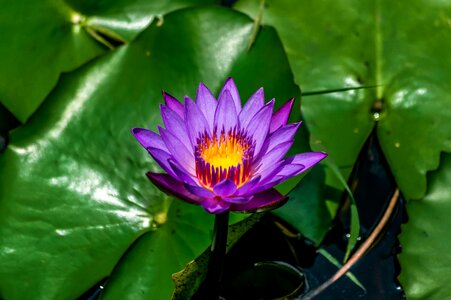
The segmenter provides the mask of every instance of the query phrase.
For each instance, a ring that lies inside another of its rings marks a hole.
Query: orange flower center
[[[196,165],[196,174],[202,186],[212,191],[215,184],[225,179],[230,179],[239,187],[246,183],[250,177],[250,164],[253,153],[253,146],[250,139],[235,130],[231,130],[227,134],[222,131],[218,138],[214,133],[212,138],[204,134],[198,140],[197,146],[195,147]]]

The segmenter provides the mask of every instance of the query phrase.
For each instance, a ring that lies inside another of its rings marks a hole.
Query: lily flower
[[[328,155],[322,152],[310,152],[298,154],[290,157],[284,157],[293,144],[295,134],[301,123],[287,124],[294,98],[287,102],[273,114],[274,99],[265,104],[263,88],[258,89],[242,107],[237,87],[230,77],[225,83],[217,100],[203,83],[199,84],[195,101],[186,96],[183,104],[169,94],[163,92],[165,104],[160,106],[164,127],[158,127],[159,134],[145,128],[133,128],[132,132],[141,145],[145,148],[166,173],[147,172],[148,178],[160,189],[190,203],[200,205],[209,213],[218,214],[226,211],[245,212],[262,211],[283,204],[287,197],[279,193],[274,186],[309,169]]]

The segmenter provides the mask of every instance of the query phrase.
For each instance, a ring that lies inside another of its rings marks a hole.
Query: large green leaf
[[[252,48],[248,51],[249,40],[253,39],[253,22],[246,16],[228,9],[218,8],[185,9],[165,16],[163,24],[152,25],[133,41],[65,76],[27,124],[12,133],[8,148],[0,157],[0,296],[9,299],[74,299],[95,283],[110,273],[125,250],[145,231],[157,230],[145,235],[122,259],[121,266],[129,266],[147,247],[161,250],[158,257],[164,256],[171,242],[162,237],[172,234],[171,227],[178,232],[191,232],[185,226],[194,225],[197,229],[191,231],[193,236],[176,239],[180,258],[185,259],[198,249],[202,249],[210,241],[201,224],[206,213],[199,207],[193,207],[186,213],[183,222],[177,219],[177,207],[168,207],[168,198],[148,182],[144,174],[149,169],[155,171],[159,168],[129,133],[131,127],[155,128],[161,121],[158,108],[161,98],[161,88],[180,98],[185,94],[194,97],[198,82],[203,80],[216,94],[229,74],[234,74],[243,99],[248,98],[259,86],[264,86],[267,97],[287,99],[300,93],[293,81],[288,63],[275,31],[269,28],[261,30]],[[147,285],[150,266],[126,274]],[[158,274],[170,282],[171,266],[162,263]],[[121,285],[121,270],[116,269],[108,288],[114,289],[116,284]],[[270,54],[278,61],[277,65],[266,64],[265,57]],[[159,279],[151,273],[152,284],[156,285]],[[156,223],[165,223],[156,229],[151,225]],[[180,245],[186,239],[191,245]],[[280,82],[272,82],[273,78],[278,78]],[[143,288],[137,284],[132,287]]]
[[[107,48],[99,42],[109,45],[107,38],[123,41],[129,41],[148,25],[155,15],[160,15],[171,10],[190,5],[212,3],[217,1],[209,0],[146,1],[142,0],[100,1],[73,0],[63,1],[56,0],[30,1],[22,0],[16,1],[0,0],[0,35],[2,39],[0,46],[0,101],[5,106],[22,122],[26,121],[41,103],[55,85],[60,73],[72,70],[104,52]]]
[[[425,299],[430,300],[451,299],[451,291],[449,283],[451,279],[451,238],[450,234],[451,220],[449,216],[451,209],[451,155],[443,155],[440,168],[429,175],[429,185],[427,193],[421,201],[412,201],[407,205],[410,222],[402,226],[402,234],[400,240],[403,246],[399,259],[403,271],[399,277],[408,299]]]
[[[160,0],[156,1],[140,0],[103,1],[79,0],[69,0],[75,8],[80,7],[80,11],[83,11],[86,16],[85,25],[88,27],[110,36],[129,41],[133,40],[155,17],[159,18],[159,24],[163,24],[164,20],[163,15],[169,12],[186,7],[213,4],[219,4],[219,0]]]
[[[177,272],[189,261],[193,259],[206,248],[211,239],[213,220],[211,215],[204,213],[199,214],[200,208],[175,200],[166,217],[167,221],[160,226],[155,232],[150,232],[146,234],[137,241],[114,271],[101,298],[106,300],[121,299],[170,299],[174,287],[170,274]]]
[[[451,151],[451,95],[447,92],[449,81],[451,38],[449,24],[450,2],[421,0],[395,2],[384,0],[362,1],[354,0],[324,1],[266,0],[264,8],[259,6],[259,0],[240,0],[237,7],[255,17],[263,9],[263,23],[275,26],[281,36],[297,81],[304,91],[319,90],[362,85],[379,85],[373,89],[335,93],[304,98],[302,107],[311,135],[312,148],[318,144],[325,148],[347,175],[350,170],[363,144],[375,123],[375,119],[379,119],[378,133],[383,149],[397,182],[408,199],[421,198],[426,190],[426,171],[437,168],[441,151]]]

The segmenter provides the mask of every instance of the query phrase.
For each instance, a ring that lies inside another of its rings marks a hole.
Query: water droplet
[[[150,225],[150,227],[152,230],[156,230],[158,228],[158,224],[156,222],[152,221]]]
[[[71,21],[72,23],[77,25],[81,23],[83,20],[83,16],[80,14],[76,12],[73,12],[71,15]]]
[[[400,148],[400,143],[398,142],[396,142],[395,145],[396,148]]]
[[[379,121],[380,117],[380,116],[379,112],[375,112],[373,115],[373,119],[376,121]]]

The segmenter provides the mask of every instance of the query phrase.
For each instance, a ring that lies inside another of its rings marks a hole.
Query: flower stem
[[[206,288],[205,299],[212,300],[216,300],[220,299],[221,283],[224,266],[224,262],[225,258],[227,241],[228,229],[229,212],[228,211],[215,215],[215,220],[212,244],[211,246],[210,259],[207,273],[206,284]]]

